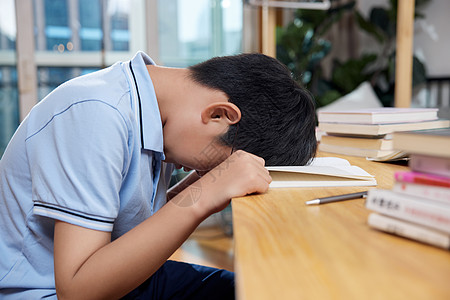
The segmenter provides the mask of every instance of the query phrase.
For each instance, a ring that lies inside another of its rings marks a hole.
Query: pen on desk
[[[316,204],[320,204],[334,202],[359,198],[365,198],[367,195],[367,191],[363,191],[365,192],[360,192],[347,194],[339,195],[328,197],[320,198],[307,201],[306,202],[307,205]]]

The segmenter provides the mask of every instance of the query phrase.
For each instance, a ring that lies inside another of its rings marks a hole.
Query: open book
[[[269,186],[274,188],[281,187],[309,187],[354,186],[376,186],[377,183],[374,177],[359,167],[350,165],[348,161],[344,159],[333,157],[320,157],[314,159],[310,165],[306,166],[275,166],[267,167],[273,180]]]

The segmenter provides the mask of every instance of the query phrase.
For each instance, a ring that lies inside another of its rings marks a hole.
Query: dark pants
[[[206,299],[222,300],[235,299],[234,273],[229,271],[174,261],[167,261],[160,269],[145,282],[122,299],[153,299],[157,300],[174,299]]]

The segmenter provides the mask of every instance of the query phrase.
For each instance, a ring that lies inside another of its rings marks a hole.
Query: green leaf
[[[313,28],[317,28],[326,18],[326,11],[320,10],[306,10],[298,9],[296,12],[295,17],[296,19],[300,19],[302,22],[310,24]]]
[[[417,86],[426,82],[427,77],[425,65],[416,57],[414,55],[413,60],[413,72],[412,83],[413,87]]]
[[[343,95],[336,90],[327,90],[323,95],[319,96],[316,97],[316,102],[317,102],[319,107],[321,107],[329,104],[333,102],[342,96]]]
[[[335,67],[333,71],[332,78],[333,83],[338,87],[340,91],[344,94],[350,93],[352,91],[360,84],[365,81],[369,79],[372,74],[365,72],[368,65],[376,60],[376,54],[367,54],[358,59],[350,59],[343,63],[339,64],[335,64]]]
[[[382,30],[387,36],[391,36],[390,27],[390,21],[388,12],[385,8],[377,7],[373,7],[370,13],[370,22]]]
[[[339,5],[332,8],[327,11],[326,12],[326,16],[323,20],[323,21],[317,28],[317,29],[316,33],[320,36],[322,36],[326,34],[332,25],[342,19],[344,13],[353,11],[355,7],[356,3],[356,1],[349,1],[349,2],[342,5]]]
[[[359,27],[369,34],[373,36],[377,41],[381,43],[385,41],[385,37],[384,36],[380,31],[379,27],[368,21],[357,11],[355,11],[355,15],[357,23],[358,23]]]
[[[388,60],[387,69],[386,67],[387,81],[390,83],[394,83],[395,81],[395,70],[396,64],[395,66],[396,61],[395,59],[395,55],[391,55],[389,59]]]

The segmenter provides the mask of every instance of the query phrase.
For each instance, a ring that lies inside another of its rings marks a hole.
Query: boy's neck
[[[188,74],[188,70],[179,68],[171,68],[151,65],[147,65],[147,69],[151,78],[154,88],[160,112],[161,119],[163,127],[169,117],[171,111],[175,108],[174,105],[183,105],[183,101],[179,101],[183,92],[186,88],[186,82]],[[174,100],[178,98],[178,102]]]

